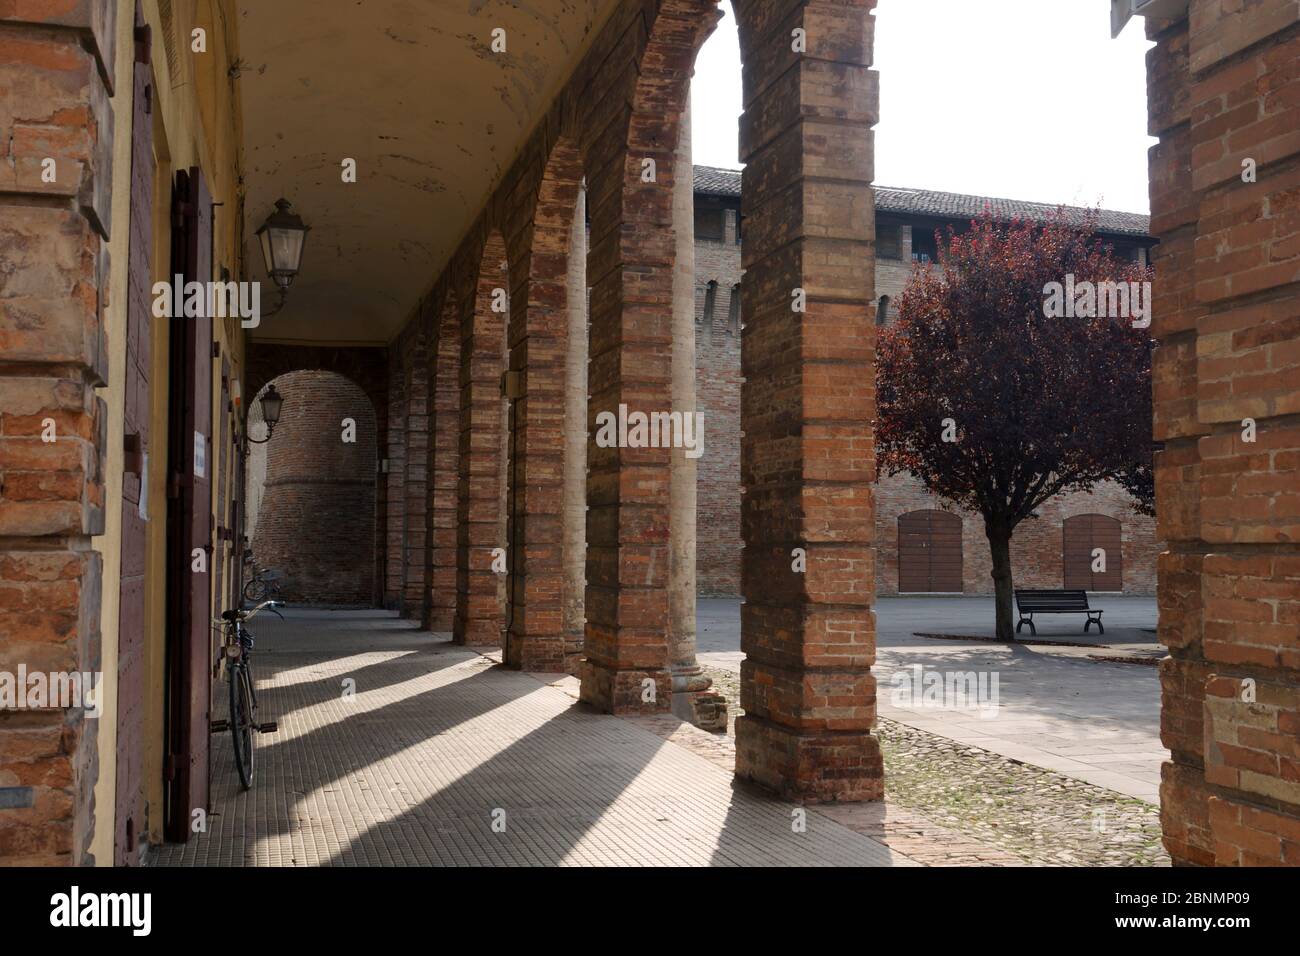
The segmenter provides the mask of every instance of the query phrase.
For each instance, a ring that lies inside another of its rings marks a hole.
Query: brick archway
[[[671,409],[671,364],[674,260],[673,187],[676,176],[692,174],[675,168],[680,123],[695,57],[717,18],[714,0],[664,0],[652,24],[631,97],[617,131],[626,135],[615,158],[602,167],[588,162],[591,239],[588,280],[591,287],[589,379],[590,413],[661,412]],[[618,713],[666,710],[672,701],[668,635],[669,515],[670,458],[667,448],[599,448],[593,428],[588,447],[588,520],[585,653],[580,697],[603,711]]]

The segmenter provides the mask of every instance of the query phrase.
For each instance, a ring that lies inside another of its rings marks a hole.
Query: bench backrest
[[[1061,590],[1015,589],[1015,596],[1018,608],[1023,612],[1054,610],[1089,610],[1086,590]]]

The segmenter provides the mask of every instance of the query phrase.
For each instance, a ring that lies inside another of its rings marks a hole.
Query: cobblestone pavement
[[[1078,621],[1045,621],[1039,628],[1039,638],[1095,644],[1093,648],[918,638],[917,632],[991,636],[993,615],[991,598],[970,596],[941,598],[881,598],[876,606],[878,659],[874,671],[879,689],[879,716],[1155,804],[1159,801],[1160,766],[1169,757],[1159,738],[1160,689],[1157,668],[1088,659],[1088,654],[1162,654],[1149,630],[1157,621],[1154,598],[1103,595],[1095,600],[1108,617],[1106,636],[1083,635]],[[990,685],[997,679],[995,720],[960,707],[903,706],[892,693],[900,676],[915,684],[916,669],[927,675],[977,674]],[[700,660],[703,665],[740,671],[740,600],[736,599],[702,599],[698,606]]]
[[[1170,863],[1161,843],[1158,808],[1149,803],[882,717],[876,729],[885,759],[887,802],[914,814],[921,823],[953,831],[969,844],[999,850],[1020,862],[1049,865],[1149,866]],[[739,714],[739,674],[729,669],[707,668],[715,688],[729,700],[729,735],[734,737],[734,720]],[[880,831],[891,845],[927,863],[924,851],[914,852],[908,844],[889,840],[887,829]],[[978,862],[1005,862],[981,855],[976,849]],[[830,815],[850,813],[846,808],[833,808]]]
[[[792,826],[793,805],[734,784],[730,770],[691,747],[676,745],[655,729],[579,706],[560,680],[507,671],[485,657],[381,612],[296,612],[285,622],[258,622],[255,662],[262,720],[279,720],[279,731],[257,741],[257,778],[250,792],[238,789],[228,734],[213,736],[212,805],[207,830],[182,845],[164,845],[150,862],[156,865],[792,865],[916,865],[906,855],[891,849],[867,827],[820,817],[802,833]],[[225,706],[218,698],[215,716],[224,716]]]

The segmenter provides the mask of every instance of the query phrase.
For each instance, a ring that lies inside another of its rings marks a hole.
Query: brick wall
[[[251,543],[259,565],[275,568],[286,577],[282,597],[291,603],[370,605],[374,597],[376,496],[376,416],[370,400],[356,385],[329,371],[297,371],[276,378],[275,386],[285,398],[281,420],[267,445],[267,472],[260,512]],[[355,443],[343,442],[343,419],[355,420]]]
[[[1153,230],[1162,241],[1155,251],[1155,430],[1166,447],[1155,460],[1159,533],[1169,544],[1159,563],[1160,638],[1172,655],[1162,665],[1162,739],[1172,758],[1163,768],[1161,803],[1165,843],[1176,863],[1300,865],[1300,578],[1300,496],[1296,490],[1300,365],[1295,306],[1300,272],[1300,6],[1296,0],[1193,0],[1188,20],[1146,24],[1157,45],[1148,55],[1150,132],[1161,140],[1149,155]],[[1254,441],[1247,440],[1247,418],[1254,422]],[[1244,175],[1246,161],[1254,160],[1255,176]]]
[[[704,595],[734,595],[740,593],[741,532],[740,523],[740,406],[741,386],[739,329],[731,323],[733,290],[741,275],[741,246],[736,242],[737,208],[725,209],[725,238],[721,241],[697,238],[695,245],[697,404],[704,426],[704,452],[697,464],[697,592]],[[716,282],[710,321],[704,321],[710,282]]]

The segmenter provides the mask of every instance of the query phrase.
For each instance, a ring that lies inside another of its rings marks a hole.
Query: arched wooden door
[[[899,592],[961,592],[963,588],[962,565],[962,521],[957,515],[938,510],[922,510],[899,515],[898,522]]]
[[[1084,514],[1069,517],[1063,521],[1063,579],[1065,588],[1095,591],[1122,591],[1122,523],[1116,518],[1100,514]],[[1093,571],[1097,550],[1104,559],[1104,571]]]

